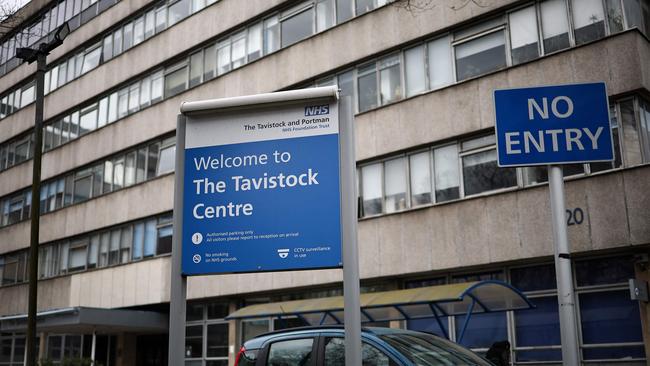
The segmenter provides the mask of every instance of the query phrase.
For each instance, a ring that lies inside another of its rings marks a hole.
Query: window
[[[516,11],[509,14],[511,53],[513,64],[517,64],[537,58],[539,56],[538,43],[538,33],[536,12],[534,6],[530,6]]]
[[[68,271],[71,272],[75,271],[84,270],[86,266],[87,252],[87,241],[84,241],[71,244],[69,248]]]
[[[132,259],[135,260],[141,259],[143,256],[145,233],[144,229],[145,227],[143,221],[134,225],[133,238],[133,242]]]
[[[561,346],[560,331],[558,308],[558,301],[556,296],[547,296],[545,297],[535,297],[530,300],[535,304],[536,308],[527,312],[523,310],[514,312],[517,347],[535,347],[535,349],[519,350],[516,353],[516,361],[521,362],[560,361],[562,357],[560,349],[549,347],[556,346]]]
[[[316,31],[320,32],[327,29],[331,27],[336,23],[336,19],[335,8],[334,0],[317,0],[316,5]]]
[[[206,357],[228,357],[228,348],[229,344],[228,335],[228,323],[220,323],[216,324],[207,324],[207,336]]]
[[[205,48],[204,51],[204,69],[203,80],[209,80],[216,76],[216,48],[215,44]],[[250,53],[249,56],[250,59]],[[249,45],[250,47],[250,42]]]
[[[131,250],[133,242],[132,230],[132,226],[129,225],[122,228],[121,232],[120,245],[120,263],[128,263],[131,259]]]
[[[361,178],[362,188],[361,190],[364,216],[374,215],[382,213],[382,164],[373,164],[371,165],[363,166],[361,169]]]
[[[98,104],[96,103],[82,109],[80,114],[79,131],[79,135],[83,135],[88,132],[96,129],[98,116]]]
[[[359,15],[363,14],[375,8],[383,5],[386,4],[387,0],[356,0],[356,14]]]
[[[114,265],[120,263],[120,244],[121,230],[117,229],[110,232],[110,244],[108,258],[108,265]]]
[[[125,171],[124,182],[125,186],[129,186],[135,184],[136,180],[136,152],[132,151],[127,154],[125,160]]]
[[[114,191],[120,189],[124,186],[124,157],[117,157],[113,159],[112,165],[113,175],[112,184],[113,182],[112,190]]]
[[[464,190],[466,196],[493,190],[516,186],[517,184],[516,170],[513,168],[498,168],[497,163],[496,149],[494,145],[494,135],[484,137],[463,142],[463,150],[462,159]]]
[[[228,39],[218,43],[217,48],[217,74],[220,75],[230,71],[231,63],[231,47],[230,40]]]
[[[162,70],[152,75],[151,90],[151,102],[152,104],[158,101],[162,100],[163,96],[164,87],[163,82],[163,75]]]
[[[382,105],[387,104],[402,99],[402,95],[401,76],[399,55],[395,55],[383,59],[379,61],[380,91],[380,101]]]
[[[378,107],[377,96],[377,85],[376,64],[374,63],[359,67],[357,71],[358,99],[358,108],[359,112],[363,112]]]
[[[339,337],[325,338],[324,366],[345,366],[345,342],[343,338]],[[362,364],[365,366],[392,366],[397,365],[388,356],[376,348],[364,342],[362,345]]]
[[[160,175],[174,170],[175,160],[175,154],[176,148],[175,144],[170,146],[164,147],[160,150],[160,158],[158,162],[157,175]],[[166,143],[170,144],[174,141],[168,141]]]
[[[268,365],[278,366],[283,365],[292,365],[290,366],[306,365],[310,364],[312,357],[313,338],[308,338],[304,339],[297,339],[275,342],[270,345],[268,359]]]
[[[173,230],[171,221],[173,216],[169,216],[161,217],[158,221],[158,239],[156,251],[156,255],[166,254],[171,252],[172,242],[172,238]]]
[[[165,97],[170,97],[179,93],[187,89],[187,81],[188,77],[187,73],[188,69],[187,64],[181,63],[170,68],[170,71],[166,72],[165,77]]]
[[[190,14],[190,0],[179,0],[169,6],[168,22],[168,26],[171,26],[175,24],[185,18]]]
[[[203,52],[198,52],[190,55],[190,68],[189,83],[189,87],[192,87],[201,83],[202,79],[203,71]]]
[[[435,197],[437,203],[459,198],[460,196],[460,189],[459,191],[460,182],[458,164],[458,152],[456,144],[434,149],[434,168],[435,176],[434,180],[435,184]]]
[[[185,342],[185,358],[200,358],[203,356],[202,347],[202,335],[203,327],[200,325],[195,325],[186,327]]]
[[[123,41],[123,51],[127,51],[129,49],[133,46],[133,24],[134,23],[130,22],[125,25],[124,26],[122,31]]]
[[[91,171],[88,169],[75,173],[74,188],[74,203],[85,201],[91,197],[92,187],[92,178]]]
[[[232,68],[234,69],[239,67],[245,64],[246,60],[246,31],[240,33],[233,36],[232,39]]]
[[[570,47],[569,34],[569,29],[567,17],[567,13],[565,0],[546,0],[540,4],[542,23],[543,44],[545,53],[550,53]]]
[[[108,119],[108,101],[109,103],[108,97],[104,97],[99,101],[98,118],[97,122],[98,126],[97,125],[98,128],[103,126],[107,123]]]
[[[113,33],[113,56],[116,56],[122,53],[122,29],[120,28]]]
[[[431,187],[431,168],[430,153],[428,151],[420,153],[409,155],[410,188],[411,196],[411,202],[412,206],[416,206],[430,203],[432,202]]]
[[[155,31],[155,12],[156,11],[152,10],[148,12],[147,12],[145,17],[144,34],[144,38],[147,39],[154,35]]]
[[[165,29],[167,24],[167,8],[166,6],[162,6],[158,8],[157,7],[155,14],[155,32],[158,33]]]
[[[575,40],[576,44],[581,44],[605,37],[605,17],[602,2],[589,0],[573,0],[572,3],[573,7],[572,9]]]
[[[145,229],[144,248],[143,253],[144,257],[149,257],[154,256],[156,252],[157,234],[157,222],[154,218],[153,220],[148,220],[145,225]]]
[[[83,61],[83,65],[81,71],[82,74],[84,74],[91,70],[95,68],[99,65],[102,53],[102,49],[101,44],[98,44],[86,51]]]
[[[305,9],[294,10],[289,11],[287,15],[285,15],[281,21],[281,33],[282,41],[281,43],[283,48],[299,41],[313,34],[314,30],[313,23],[314,16],[313,15],[313,7],[311,6]]]
[[[407,182],[405,158],[398,158],[384,162],[384,176],[385,198],[384,208],[386,213],[389,213],[406,209],[408,207],[406,199],[407,199],[406,192]]]
[[[35,88],[33,83],[30,84],[22,89],[21,97],[20,108],[22,108],[30,104],[34,101],[35,95]]]
[[[264,53],[267,54],[274,52],[280,48],[280,26],[277,15],[273,17],[267,18],[264,22]]]
[[[405,59],[406,90],[407,97],[419,94],[427,89],[425,73],[425,57],[424,44],[405,51],[404,55]]]
[[[122,118],[128,115],[128,98],[129,90],[128,88],[124,88],[118,92],[117,109],[118,107],[118,118]]]
[[[504,30],[501,28],[486,34],[455,45],[456,65],[457,80],[463,80],[492,71],[500,69],[506,66]]]
[[[136,45],[140,43],[144,40],[144,16],[142,16],[135,20],[135,21],[133,29],[133,45]]]
[[[129,114],[137,112],[139,110],[140,102],[140,85],[138,81],[129,87],[128,92],[128,112]]]

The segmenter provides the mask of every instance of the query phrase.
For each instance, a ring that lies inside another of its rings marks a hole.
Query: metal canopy
[[[444,333],[446,331],[441,322],[441,317],[457,315],[467,315],[459,339],[461,339],[471,314],[533,308],[534,306],[523,293],[505,282],[493,280],[463,283],[362,294],[360,300],[361,306],[362,322],[369,322],[431,318],[435,317]],[[247,306],[232,313],[225,319],[240,319],[270,317],[282,318],[296,316],[313,325],[343,324],[343,296],[332,297],[280,302]]]
[[[37,331],[75,333],[91,333],[95,332],[104,333],[132,332],[137,333],[166,333],[168,328],[168,315],[149,311],[74,307],[47,311],[37,313]],[[24,332],[27,326],[27,315],[15,315],[11,316],[0,317],[0,332]]]

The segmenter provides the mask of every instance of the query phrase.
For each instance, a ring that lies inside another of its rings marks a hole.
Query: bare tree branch
[[[403,9],[413,14],[419,13],[430,10],[437,6],[443,0],[397,0],[393,2],[393,6],[398,8]],[[460,10],[471,4],[475,5],[479,7],[485,7],[488,5],[483,2],[486,0],[455,0],[455,4],[451,5],[449,9],[456,10]]]

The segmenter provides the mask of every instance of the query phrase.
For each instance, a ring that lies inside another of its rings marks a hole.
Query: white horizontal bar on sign
[[[338,86],[328,86],[324,87],[319,87],[277,92],[253,95],[207,100],[192,102],[181,102],[180,113],[185,114],[196,112],[215,111],[215,110],[255,105],[265,105],[278,103],[295,102],[306,100],[330,98],[338,99]]]

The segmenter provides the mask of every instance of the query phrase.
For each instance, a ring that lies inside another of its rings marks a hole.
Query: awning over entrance
[[[168,316],[157,312],[130,310],[75,307],[46,311],[37,313],[37,332],[67,333],[83,333],[87,334],[95,332],[107,334],[123,332],[142,333],[166,333],[168,328]],[[27,315],[10,316],[0,317],[0,332],[24,332],[27,328]]]
[[[517,289],[502,281],[488,280],[487,281],[464,283],[362,294],[360,298],[362,322],[371,322],[395,320],[405,320],[427,318],[436,318],[442,327],[440,318],[446,316],[525,309],[534,307],[527,297]],[[229,315],[226,319],[240,319],[270,317],[287,317],[296,316],[313,325],[343,324],[343,316],[344,300],[342,296],[253,305],[240,309]],[[466,323],[470,317],[466,316]]]

